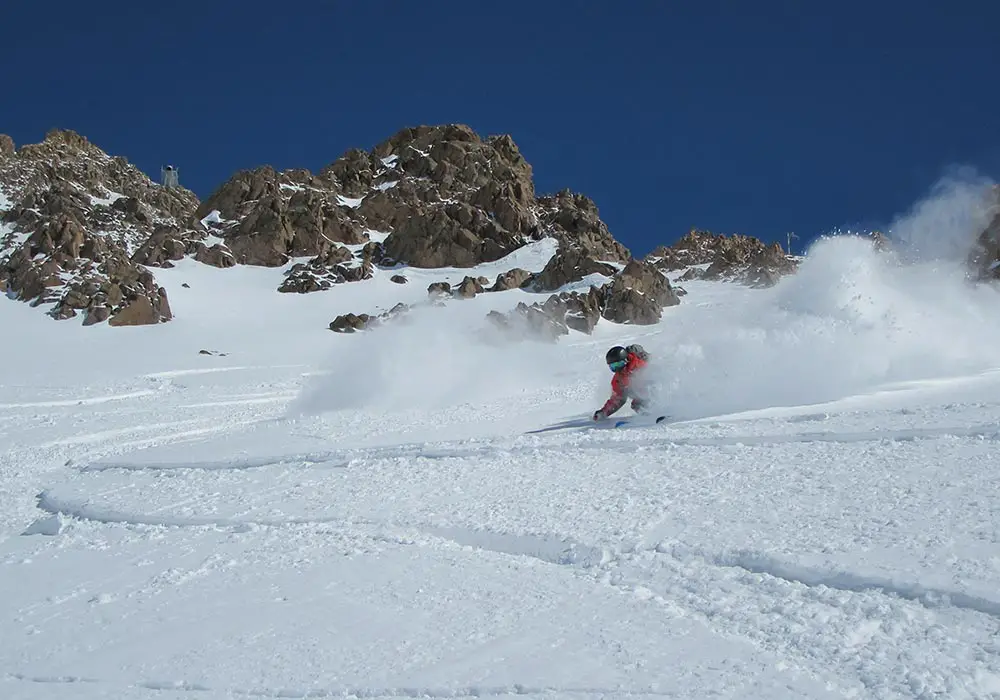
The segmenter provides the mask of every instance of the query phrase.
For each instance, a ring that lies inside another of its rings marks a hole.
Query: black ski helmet
[[[625,347],[619,346],[614,346],[606,353],[606,361],[609,366],[617,362],[625,362],[628,358],[628,353]]]

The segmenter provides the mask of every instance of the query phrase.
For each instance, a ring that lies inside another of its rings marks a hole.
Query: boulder
[[[431,283],[428,287],[428,294],[431,296],[437,296],[450,295],[452,291],[450,283],[442,281],[440,282]]]
[[[609,264],[597,261],[588,256],[586,252],[577,248],[567,248],[560,250],[551,258],[542,271],[532,277],[530,281],[530,287],[533,291],[544,292],[557,290],[571,283],[580,281],[592,273],[612,277],[617,271],[615,267]]]
[[[329,325],[330,330],[343,333],[351,333],[362,330],[367,328],[372,319],[368,314],[360,314],[348,313],[336,317]]]
[[[532,275],[529,271],[519,268],[514,268],[498,275],[494,284],[488,291],[505,291],[522,287],[531,279]]]
[[[606,289],[603,317],[611,322],[644,325],[654,324],[660,320],[663,308],[679,304],[680,300],[667,278],[650,263],[634,260],[627,264]]]
[[[455,296],[462,298],[471,298],[484,291],[482,283],[477,279],[467,275],[454,291]]]

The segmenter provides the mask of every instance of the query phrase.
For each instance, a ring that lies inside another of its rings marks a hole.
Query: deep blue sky
[[[567,187],[593,197],[614,234],[638,255],[695,227],[782,240],[789,229],[805,238],[843,226],[882,226],[921,197],[950,166],[967,165],[996,178],[1000,163],[1000,2],[913,2],[684,2],[508,1],[500,3],[381,0],[272,2],[75,2],[56,0],[46,3],[6,2],[0,13],[4,34],[0,130],[22,143],[39,141],[51,126],[77,130],[110,153],[125,156],[155,178],[167,161],[180,167],[182,183],[204,198],[237,170],[262,164],[318,170],[351,147],[370,148],[406,125],[465,122],[484,135],[510,132],[535,170],[536,189],[543,194]]]

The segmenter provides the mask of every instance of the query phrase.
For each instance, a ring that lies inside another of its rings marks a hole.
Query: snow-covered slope
[[[516,289],[424,308],[427,285],[452,273],[408,271],[409,285],[395,285],[382,276],[305,297],[273,293],[281,268],[216,269],[185,260],[158,274],[176,313],[170,324],[116,329],[53,323],[21,304],[0,304],[0,325],[19,341],[5,346],[0,403],[0,696],[5,698],[450,697],[519,695],[538,698],[661,697],[817,698],[990,697],[1000,693],[1000,543],[996,469],[1000,429],[997,292],[967,285],[960,268],[940,259],[898,262],[859,239],[837,238],[817,244],[794,275],[765,291],[703,280],[684,283],[689,294],[655,326],[598,325],[593,335],[574,334],[554,343],[493,343],[483,316],[491,308],[508,309],[532,295]],[[586,420],[607,395],[605,349],[619,342],[642,342],[653,356],[649,378],[671,423],[615,429]],[[360,334],[331,333],[324,325],[339,312],[386,309],[400,300],[415,304],[405,321]],[[542,241],[495,266],[539,270],[553,251]],[[490,269],[455,270],[453,281]]]

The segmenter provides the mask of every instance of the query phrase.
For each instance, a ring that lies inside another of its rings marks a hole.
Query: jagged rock
[[[662,308],[680,304],[678,294],[664,275],[652,265],[642,261],[632,260],[608,283],[600,287],[592,285],[587,293],[567,292],[552,295],[544,302],[531,305],[521,304],[509,314],[491,312],[488,316],[495,326],[504,330],[507,337],[541,338],[551,340],[572,330],[590,334],[602,317],[612,322],[645,325],[655,323],[662,317]]]
[[[529,271],[519,268],[514,268],[498,275],[494,284],[488,291],[505,291],[522,287],[531,279],[532,275]]]
[[[537,221],[532,209],[535,203],[531,168],[508,135],[482,139],[466,125],[443,125],[404,129],[373,150],[374,159],[392,173],[391,185],[365,199],[358,210],[372,227],[392,231],[385,240],[386,253],[396,260],[417,267],[467,267],[498,259],[524,244],[536,231]]]
[[[10,204],[0,215],[7,226],[0,241],[0,283],[9,295],[37,305],[51,304],[54,318],[70,318],[84,312],[87,325],[108,320],[114,326],[171,319],[168,301],[148,268],[168,268],[185,258],[221,268],[242,264],[285,266],[294,256],[309,260],[292,266],[279,288],[281,292],[304,293],[370,278],[378,267],[470,267],[499,258],[532,241],[551,236],[559,241],[559,258],[536,277],[516,268],[498,277],[491,290],[522,288],[529,280],[537,291],[553,291],[594,271],[613,277],[617,263],[629,260],[628,250],[612,238],[592,199],[564,190],[553,196],[536,197],[532,169],[509,134],[483,138],[465,124],[405,128],[370,151],[352,149],[314,175],[302,168],[279,172],[268,166],[239,172],[202,203],[186,188],[158,186],[123,159],[109,156],[76,132],[53,130],[42,143],[15,148],[12,140],[0,137],[0,189]],[[451,295],[467,298],[485,290],[490,280],[469,276],[453,291],[448,284],[428,290],[433,299]],[[592,304],[573,322],[581,328],[592,328]],[[361,250],[352,255],[340,244],[359,245]]]
[[[609,264],[596,261],[589,257],[585,251],[577,248],[567,248],[559,251],[553,256],[540,273],[531,277],[530,286],[532,290],[541,292],[554,291],[570,283],[579,281],[592,274],[599,274],[611,277],[617,272],[616,268]]]
[[[593,200],[583,194],[575,194],[566,189],[553,196],[539,198],[539,224],[545,233],[559,239],[561,248],[576,248],[592,259],[601,261],[626,262],[632,257],[628,249],[614,238],[599,215],[599,211]]]
[[[371,266],[366,266],[363,261],[356,260],[350,250],[341,245],[327,250],[322,254],[305,263],[299,263],[291,267],[286,274],[285,281],[277,288],[280,293],[307,293],[326,290],[337,284],[363,279],[372,276]]]
[[[372,160],[368,153],[362,150],[354,148],[349,150],[342,156],[323,170],[320,174],[322,178],[329,180],[348,197],[359,198],[367,194],[373,184],[375,173],[372,167]]]
[[[210,246],[210,247],[201,242],[196,242],[194,245],[195,250],[194,255],[195,260],[204,264],[219,268],[230,268],[237,264],[235,258],[232,253],[225,245],[217,243]],[[190,251],[190,246],[185,250]]]
[[[365,313],[360,314],[348,313],[336,317],[329,325],[330,330],[343,333],[351,333],[366,329],[373,318]]]
[[[543,302],[528,305],[522,302],[513,310],[506,314],[496,311],[491,312],[486,316],[496,330],[502,331],[502,337],[509,340],[532,339],[552,342],[573,330],[590,334],[599,321],[604,302],[604,289],[591,287],[588,293],[568,292],[552,295]]]
[[[343,277],[346,282],[357,282],[372,278],[374,273],[374,269],[371,264],[366,261],[362,261],[356,264],[352,263],[339,266],[339,269]]]
[[[471,298],[484,291],[484,288],[479,279],[467,275],[454,291],[455,296],[462,298]]]
[[[766,244],[754,237],[739,235],[715,235],[708,232],[693,229],[671,247],[660,246],[644,259],[661,270],[671,271],[697,265],[708,265],[700,275],[700,279],[729,281],[755,286],[770,286],[783,276],[793,272],[798,268],[796,259],[786,254],[779,243]]]
[[[108,322],[109,326],[128,326],[152,324],[172,319],[165,291],[161,288],[156,298],[152,300],[147,296],[138,296],[109,318]]]
[[[109,321],[109,325],[129,325],[164,322],[172,318],[165,291],[156,284],[151,272],[131,257],[158,258],[166,264],[174,251],[146,243],[157,234],[161,243],[168,237],[158,231],[180,229],[198,205],[194,194],[183,188],[161,188],[124,159],[110,156],[75,132],[53,129],[42,143],[26,145],[15,151],[6,147],[0,162],[0,187],[10,207],[0,215],[9,225],[7,234],[0,240],[0,277],[5,281],[8,296],[38,306],[53,304],[47,313],[58,321],[76,317],[79,312],[85,312],[84,326]]]
[[[344,278],[335,270],[315,269],[304,263],[293,266],[288,272],[285,279],[277,289],[278,292],[303,294],[327,290],[334,285],[342,282]]]
[[[604,288],[591,287],[587,294],[572,293],[560,295],[565,305],[565,322],[570,329],[587,334],[591,334],[602,316],[602,309],[605,303],[606,295]]]
[[[110,310],[107,306],[95,306],[88,309],[82,325],[86,326],[94,325],[106,321],[110,315]]]
[[[416,209],[384,242],[386,253],[394,259],[418,268],[432,268],[449,267],[468,268],[481,263],[494,261],[512,252],[524,243],[523,239],[503,229],[483,211],[465,203],[450,203],[433,209]]]
[[[353,148],[314,177],[305,171],[277,172],[268,166],[238,173],[198,208],[197,215],[212,232],[224,238],[240,264],[284,265],[290,256],[319,255],[327,242],[362,243],[370,230],[387,231],[381,253],[394,261],[417,267],[469,267],[499,258],[544,234],[539,225],[531,168],[508,134],[482,139],[466,125],[454,124],[403,129],[369,153]],[[556,220],[560,205],[550,207],[549,216]],[[588,230],[598,227],[599,218],[589,222]],[[558,219],[571,226],[572,215]],[[568,240],[573,237],[565,229],[558,230]],[[587,246],[590,238],[578,236]],[[373,256],[372,264],[383,264]]]
[[[682,275],[678,279],[678,281],[690,281],[702,279],[705,273],[705,269],[701,267],[691,267]]]
[[[447,295],[451,294],[452,290],[450,283],[441,281],[443,282],[439,282],[431,283],[428,287],[428,294],[432,296],[439,295]]]
[[[338,316],[330,323],[329,328],[335,332],[350,333],[370,329],[376,327],[384,322],[394,320],[402,317],[409,311],[409,307],[404,303],[400,302],[389,310],[377,316],[372,316],[365,313],[359,314],[349,313]]]
[[[384,245],[379,242],[371,241],[362,247],[362,258],[365,264],[372,267],[385,265],[390,267],[396,263],[385,254]]]
[[[223,238],[239,263],[266,266],[282,266],[292,257],[319,256],[338,243],[359,244],[367,241],[362,222],[342,196],[328,187],[324,187],[303,170],[278,173],[270,165],[239,172],[199,206],[196,215],[208,230]]]
[[[404,276],[399,274],[390,276],[390,281],[394,283],[401,284],[406,284],[409,280]]]
[[[611,322],[645,325],[653,324],[660,320],[663,308],[679,304],[680,300],[666,277],[650,263],[636,260],[629,262],[607,287],[603,317]]]

